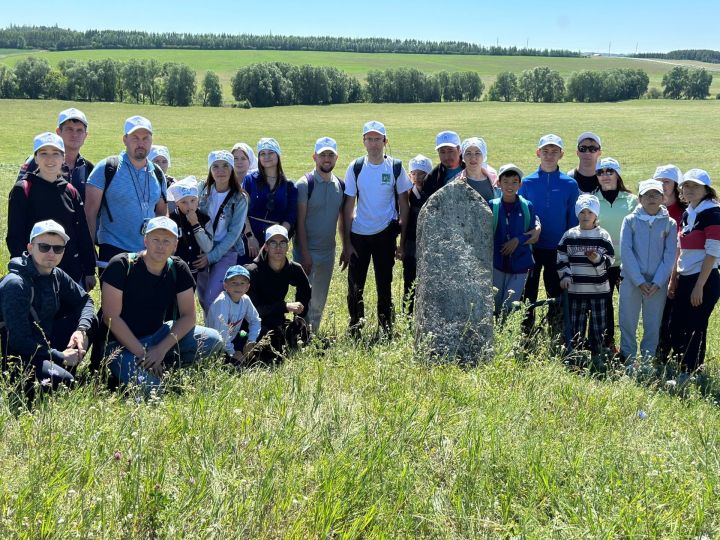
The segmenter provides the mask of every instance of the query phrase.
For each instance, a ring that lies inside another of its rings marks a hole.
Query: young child
[[[261,320],[257,311],[247,293],[250,286],[250,272],[241,265],[233,265],[226,271],[223,284],[224,289],[210,306],[206,322],[207,326],[218,331],[222,337],[225,344],[226,359],[233,364],[242,363],[253,348],[258,338],[261,328]],[[243,321],[247,321],[248,326],[247,341],[240,331]]]
[[[654,356],[658,345],[659,333],[667,292],[668,284],[676,256],[676,224],[663,205],[663,183],[656,180],[646,180],[639,184],[639,206],[623,220],[620,236],[620,249],[623,253],[619,305],[619,319],[621,335],[621,355],[626,359],[632,359],[637,353],[636,333],[641,308],[643,316],[643,335],[639,350],[642,356]]]
[[[416,240],[417,221],[420,210],[427,200],[427,196],[423,191],[425,179],[432,169],[432,161],[426,156],[419,154],[410,160],[408,168],[410,179],[414,185],[409,194],[409,204],[410,208],[406,233],[406,239],[403,262],[404,297],[407,304],[408,313],[412,313],[414,309],[414,285],[417,271]]]
[[[536,219],[533,204],[517,194],[521,186],[523,173],[515,164],[506,164],[499,169],[499,184],[502,195],[489,201],[493,214],[494,244],[493,267],[493,286],[497,291],[495,298],[495,315],[500,316],[502,312],[507,313],[512,303],[519,300],[524,289],[528,273],[535,265],[530,245],[526,243],[530,237],[525,233],[535,228]]]
[[[195,177],[189,176],[180,181],[176,182],[168,188],[168,193],[175,199],[176,208],[168,215],[177,225],[179,234],[177,248],[175,254],[188,264],[196,281],[199,270],[192,264],[202,255],[206,255],[212,248],[213,244],[212,237],[206,228],[210,217],[198,211],[198,185]]]
[[[177,181],[175,178],[167,173],[171,163],[170,153],[166,146],[158,145],[152,145],[147,159],[153,163],[159,166],[165,176],[168,188]],[[175,203],[168,189],[168,195],[167,199],[168,205],[168,212],[170,213],[175,210]]]
[[[606,299],[610,289],[607,271],[614,261],[614,251],[612,242],[608,233],[597,224],[601,205],[595,195],[583,194],[576,199],[575,210],[579,225],[568,230],[562,237],[557,249],[557,266],[561,289],[568,289],[570,319],[575,347],[583,347],[586,342],[585,335],[588,328],[588,314],[590,318],[588,335],[590,351],[595,355],[601,351],[608,324],[607,305]]]

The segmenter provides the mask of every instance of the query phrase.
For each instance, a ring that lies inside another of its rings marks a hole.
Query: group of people
[[[618,160],[603,157],[600,137],[588,131],[577,138],[578,166],[564,175],[558,166],[566,148],[560,136],[545,134],[537,146],[538,169],[527,176],[511,162],[496,169],[487,164],[488,146],[480,136],[462,140],[454,131],[443,131],[435,137],[439,164],[420,154],[408,162],[407,172],[402,162],[386,155],[387,131],[380,121],[367,122],[361,132],[366,154],[351,161],[342,179],[334,174],[339,154],[335,139],[319,137],[313,152],[314,168],[294,183],[283,171],[281,145],[273,138],[261,138],[254,151],[247,143],[209,152],[205,179],[170,177],[171,155],[167,147],[153,144],[153,128],[149,119],[136,115],[125,120],[123,138],[125,150],[94,165],[79,153],[89,130],[87,117],[73,107],[60,113],[55,131],[39,134],[9,196],[7,242],[11,258],[8,275],[0,282],[0,309],[3,358],[33,370],[34,378],[46,385],[73,384],[75,368],[93,342],[92,368],[100,368],[104,360],[119,383],[136,382],[149,389],[159,386],[164,370],[219,353],[232,363],[269,362],[318,333],[336,260],[336,234],[343,240],[339,268],[347,270],[350,335],[360,336],[365,322],[364,288],[371,261],[374,267],[379,331],[390,334],[393,323],[392,279],[395,260],[402,261],[406,310],[412,311],[417,262],[415,233],[419,211],[431,195],[453,180],[468,183],[490,207],[494,239],[493,278],[496,314],[500,322],[515,301],[537,301],[541,272],[548,297],[558,297],[567,289],[575,346],[614,351],[613,290],[620,290],[621,355],[629,360],[638,357],[636,333],[641,309],[644,329],[639,355],[674,354],[690,372],[703,364],[708,320],[720,293],[717,259],[720,255],[720,205],[707,172],[695,168],[683,174],[672,165],[658,167],[652,179],[641,182],[638,198],[624,185]],[[99,273],[101,306],[97,313],[87,292],[96,286]],[[197,324],[195,293],[203,312],[205,327]],[[291,286],[295,291],[294,302],[285,301]]]

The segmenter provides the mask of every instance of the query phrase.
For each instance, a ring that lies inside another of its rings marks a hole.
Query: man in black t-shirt
[[[601,140],[599,136],[592,132],[587,131],[580,134],[577,140],[576,154],[579,158],[579,162],[578,166],[567,173],[570,177],[575,179],[581,193],[593,193],[599,188],[599,184],[596,174],[596,165],[602,153]]]
[[[101,299],[103,320],[110,333],[105,351],[110,360],[110,370],[121,383],[136,382],[148,391],[159,386],[163,370],[172,366],[183,367],[223,350],[222,339],[217,331],[196,325],[194,282],[189,268],[181,259],[172,255],[177,246],[178,232],[176,224],[166,216],[149,219],[144,238],[145,250],[139,253],[122,253],[112,258],[102,276],[102,290]]]

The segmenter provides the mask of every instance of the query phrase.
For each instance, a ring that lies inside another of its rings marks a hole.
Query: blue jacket
[[[520,200],[516,200],[510,213],[506,212],[501,198],[495,198],[489,202],[491,209],[498,207],[498,218],[497,227],[494,233],[494,249],[493,264],[496,269],[511,273],[525,273],[534,266],[534,261],[531,246],[526,244],[528,237],[523,233],[535,228],[536,216],[532,202],[528,201],[529,218],[529,226],[525,228],[525,221]],[[508,258],[500,254],[502,244],[517,237],[519,244],[515,251]],[[505,264],[509,258],[509,271]]]
[[[271,224],[270,222],[281,223],[285,222],[289,223],[292,233],[297,221],[297,190],[294,183],[288,180],[277,186],[272,193],[266,184],[260,184],[260,173],[256,171],[244,177],[243,186],[249,197],[249,208],[248,213],[252,230],[260,245],[264,245],[265,237],[265,231]]]
[[[215,265],[229,250],[234,249],[240,255],[245,253],[242,234],[248,209],[248,202],[247,195],[240,192],[235,192],[228,203],[224,208],[223,212],[227,225],[227,235],[219,242],[213,241],[213,249],[207,254],[208,262]],[[199,185],[199,212],[209,216],[210,212],[211,198],[208,194],[205,188],[206,183],[202,181]],[[209,222],[205,228],[212,234],[212,222]]]
[[[575,180],[557,170],[550,173],[545,172],[539,169],[523,178],[519,194],[529,201],[533,203],[535,211],[541,222],[542,228],[539,241],[534,245],[538,248],[556,250],[563,235],[566,231],[579,224],[575,212],[575,206],[579,193],[579,189]]]

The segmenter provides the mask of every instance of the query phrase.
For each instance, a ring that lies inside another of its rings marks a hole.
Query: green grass
[[[280,61],[298,65],[306,64],[336,67],[362,80],[370,69],[413,67],[430,74],[441,71],[477,71],[488,88],[494,81],[497,74],[504,71],[518,72],[538,66],[547,66],[558,71],[565,79],[573,72],[585,69],[594,70],[605,70],[617,68],[644,69],[650,78],[650,87],[660,88],[663,75],[673,67],[671,63],[648,60],[611,57],[562,58],[497,56],[380,54],[301,51],[225,51],[160,49],[156,50],[90,50],[51,52],[33,52],[3,57],[0,49],[0,62],[13,65],[21,58],[31,55],[46,58],[54,67],[62,60],[83,60],[111,58],[124,61],[135,59],[155,59],[161,62],[185,62],[201,76],[209,69],[218,73],[227,96],[231,96],[230,80],[239,68],[253,63]],[[716,73],[711,90],[712,95],[720,91],[720,65],[678,61],[682,63],[701,66]]]
[[[334,346],[325,352],[311,348],[291,357],[281,368],[236,374],[214,364],[173,378],[174,389],[160,399],[140,402],[88,386],[52,397],[29,413],[14,413],[3,389],[0,393],[0,537],[5,538],[489,538],[688,538],[720,535],[719,409],[695,393],[681,399],[621,377],[593,378],[570,372],[540,344],[531,358],[519,353],[517,318],[499,336],[495,360],[473,369],[428,364],[413,352],[411,333],[405,321],[399,323],[400,338],[388,345],[346,341],[345,274],[335,274],[324,324]],[[281,142],[285,168],[295,178],[310,168],[313,140],[325,133],[338,138],[342,171],[362,150],[359,131],[363,122],[374,117],[386,123],[393,153],[405,160],[419,152],[432,156],[434,134],[444,128],[487,138],[491,165],[513,161],[528,171],[536,165],[533,146],[541,133],[553,130],[570,141],[584,129],[594,129],[603,136],[605,153],[618,158],[631,185],[650,176],[657,164],[673,161],[683,169],[698,165],[720,179],[717,126],[720,110],[715,102],[636,101],[612,105],[452,104],[391,106],[369,105],[279,108],[262,110],[143,107],[120,104],[80,104],[90,121],[90,136],[83,152],[94,161],[121,148],[122,120],[135,113],[147,115],[156,127],[156,140],[171,147],[174,176],[205,175],[207,151],[272,134]],[[36,132],[52,128],[57,114],[68,102],[2,101],[0,122],[13,128],[0,132],[0,189],[7,192]],[[715,317],[708,346],[711,374],[718,376],[719,326]],[[368,312],[374,312],[372,278],[368,279]],[[397,272],[393,292],[399,298],[402,285]],[[567,157],[561,164],[569,169],[577,160]]]

